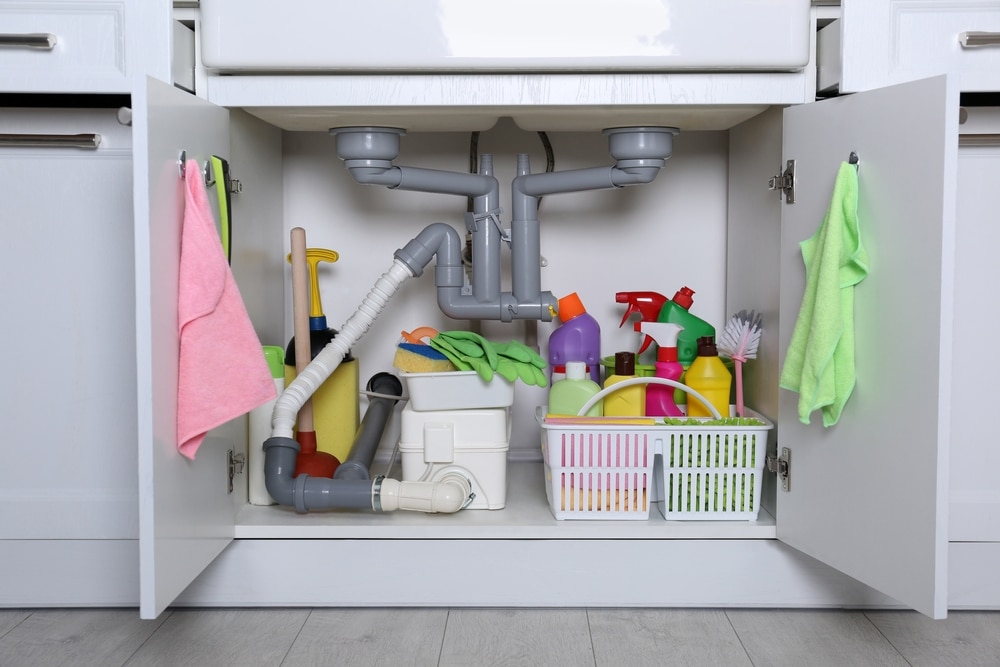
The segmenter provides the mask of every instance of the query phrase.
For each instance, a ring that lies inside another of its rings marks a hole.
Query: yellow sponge
[[[396,350],[393,365],[401,371],[412,373],[457,371],[457,369],[447,357],[429,345],[403,342],[399,344]]]

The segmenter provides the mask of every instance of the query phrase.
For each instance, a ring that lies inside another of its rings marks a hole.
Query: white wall
[[[693,312],[721,329],[725,323],[725,281],[728,135],[724,132],[698,132],[675,136],[674,154],[654,183],[625,189],[555,195],[544,198],[540,208],[541,251],[548,263],[542,272],[542,288],[560,297],[575,290],[602,327],[602,355],[637,348],[640,339],[630,326],[618,329],[625,306],[614,302],[615,291],[652,289],[670,297],[684,284],[695,290]],[[380,275],[392,264],[392,254],[431,222],[447,222],[464,234],[465,198],[357,185],[335,154],[333,138],[325,133],[286,133],[284,141],[285,245],[281,252],[288,252],[287,232],[296,225],[306,229],[308,246],[331,248],[341,254],[337,264],[322,265],[320,286],[324,310],[331,326],[337,329],[356,308]],[[420,278],[406,282],[353,353],[360,358],[361,384],[378,371],[394,371],[391,363],[400,332],[428,324],[441,330],[468,328],[468,322],[450,320],[438,310],[430,266]],[[509,185],[515,174],[517,153],[529,153],[534,173],[545,170],[545,154],[536,133],[521,130],[503,118],[495,127],[480,136],[479,153],[493,153],[495,174],[500,182],[504,224],[510,221]],[[469,135],[465,133],[413,133],[402,138],[400,155],[394,164],[454,171],[468,171]],[[551,133],[557,171],[612,164],[605,138],[598,133]],[[534,406],[545,402],[546,390],[517,383],[511,449],[537,448],[537,430],[533,421]],[[523,336],[524,323],[486,322],[482,332],[493,341]],[[542,352],[555,323],[538,324]],[[286,312],[286,339],[291,336],[291,312]]]

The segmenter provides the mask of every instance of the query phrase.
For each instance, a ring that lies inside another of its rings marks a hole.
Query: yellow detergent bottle
[[[634,385],[619,389],[607,395],[603,400],[603,416],[643,416],[645,412],[645,387],[641,385]],[[615,353],[615,365],[614,374],[607,378],[604,385],[605,389],[625,380],[637,377],[635,373],[635,353],[627,351]]]
[[[718,411],[721,417],[730,417],[729,400],[733,376],[719,357],[714,335],[697,338],[697,355],[685,375],[685,384],[705,397]],[[687,403],[687,416],[698,417],[707,417],[712,416],[710,409],[692,395],[689,395]]]

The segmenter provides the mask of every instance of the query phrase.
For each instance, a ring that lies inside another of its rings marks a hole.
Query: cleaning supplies
[[[312,396],[313,418],[318,451],[330,454],[340,461],[344,460],[348,455],[360,422],[359,388],[359,361],[348,351],[338,368],[317,390]],[[340,257],[335,251],[321,248],[306,248],[305,259],[308,270],[308,326],[310,362],[338,334],[336,330],[328,327],[320,296],[318,276],[318,265],[322,262],[336,262]],[[285,362],[285,381],[287,386],[295,377],[297,364],[295,338],[291,339],[287,347]]]
[[[686,286],[676,292],[672,300],[665,303],[658,316],[657,321],[677,324],[683,327],[684,331],[678,336],[677,345],[678,360],[685,366],[691,364],[697,354],[697,339],[701,337],[710,336],[714,338],[716,334],[715,328],[707,322],[690,313],[689,309],[693,302],[692,296],[695,292]]]
[[[666,322],[649,322],[641,321],[634,324],[635,330],[653,339],[657,344],[657,360],[655,364],[655,377],[678,381],[684,370],[678,359],[677,339],[684,329],[680,325]],[[667,416],[674,417],[682,415],[683,411],[676,404],[673,387],[668,386],[652,384],[646,387],[645,396],[645,414],[649,416]]]
[[[296,376],[303,373],[312,359],[310,352],[310,322],[308,306],[308,268],[306,258],[306,238],[304,229],[297,227],[290,231],[291,250],[293,305],[293,324],[294,336],[288,348],[294,353]],[[295,458],[295,467],[293,475],[332,478],[341,459],[328,452],[318,450],[318,438],[315,430],[313,416],[313,400],[310,396],[303,402],[297,413],[297,428],[296,439],[300,448]]]
[[[549,392],[548,409],[548,414],[575,416],[588,400],[601,391],[601,387],[587,376],[586,363],[582,361],[570,361],[565,363],[565,378],[554,382]],[[602,416],[603,403],[599,401],[591,409],[587,411],[585,416]]]
[[[736,414],[739,418],[744,416],[744,401],[742,367],[746,360],[756,358],[760,337],[762,333],[761,324],[761,316],[754,311],[741,310],[729,320],[720,338],[717,346],[721,354],[727,356],[733,360],[735,371],[736,393]]]
[[[646,414],[646,389],[640,385],[635,385],[620,389],[606,396],[603,405],[603,415],[608,416],[642,416]],[[615,363],[614,374],[607,378],[604,385],[605,389],[621,382],[635,377],[635,353],[627,351],[615,353]]]
[[[265,359],[261,353],[261,345],[231,270],[225,258],[205,191],[204,180],[196,177],[200,172],[199,164],[191,159],[185,166],[191,176],[184,179],[185,203],[181,232],[177,288],[178,365],[177,384],[176,431],[178,451],[186,458],[193,459],[209,431],[238,417],[275,398],[275,387]]]
[[[640,313],[640,321],[649,322],[655,322],[667,300],[666,296],[654,291],[628,291],[616,293],[615,299],[617,303],[629,303],[619,327],[624,326],[630,316],[634,313]],[[637,352],[637,357],[645,352],[653,341],[652,337],[646,336]]]
[[[813,236],[800,244],[806,271],[806,284],[799,312],[788,347],[779,382],[781,388],[799,392],[798,412],[801,423],[809,424],[811,412],[820,408],[824,427],[836,424],[848,399],[853,391],[856,379],[854,340],[854,287],[866,277],[869,271],[867,254],[861,243],[858,214],[858,177],[856,165],[843,161],[838,172],[831,201],[820,227]]]
[[[558,301],[558,314],[561,324],[550,335],[548,343],[548,360],[550,367],[550,377],[553,383],[565,377],[565,365],[571,361],[582,361],[587,365],[591,380],[597,384],[600,380],[600,327],[597,321],[588,314],[577,293],[573,292]]]
[[[444,355],[460,370],[474,370],[485,382],[493,381],[495,373],[511,383],[519,379],[529,385],[547,386],[547,379],[544,372],[545,362],[538,354],[524,344],[514,340],[494,343],[474,332],[457,330],[442,332],[430,339],[430,346]]]
[[[723,417],[729,417],[729,398],[731,389],[732,375],[719,357],[714,337],[706,336],[698,339],[697,355],[685,375],[685,383],[707,399]],[[692,395],[687,401],[687,414],[691,417],[703,417],[712,416],[711,410]]]

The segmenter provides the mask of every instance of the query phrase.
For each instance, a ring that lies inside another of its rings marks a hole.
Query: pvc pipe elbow
[[[464,507],[469,501],[472,495],[472,485],[468,479],[456,473],[452,473],[435,482],[409,482],[383,478],[377,486],[374,506],[378,510],[385,512],[399,510],[450,513],[455,513]]]
[[[655,180],[663,165],[664,160],[644,160],[642,161],[635,161],[640,164],[623,164],[620,162],[618,166],[612,170],[612,181],[615,187],[621,187],[639,184],[646,184]]]
[[[379,164],[374,161],[345,161],[348,171],[357,182],[363,184],[380,185],[392,188],[398,187],[401,180],[401,170],[390,163]],[[350,164],[356,162],[362,164]]]

